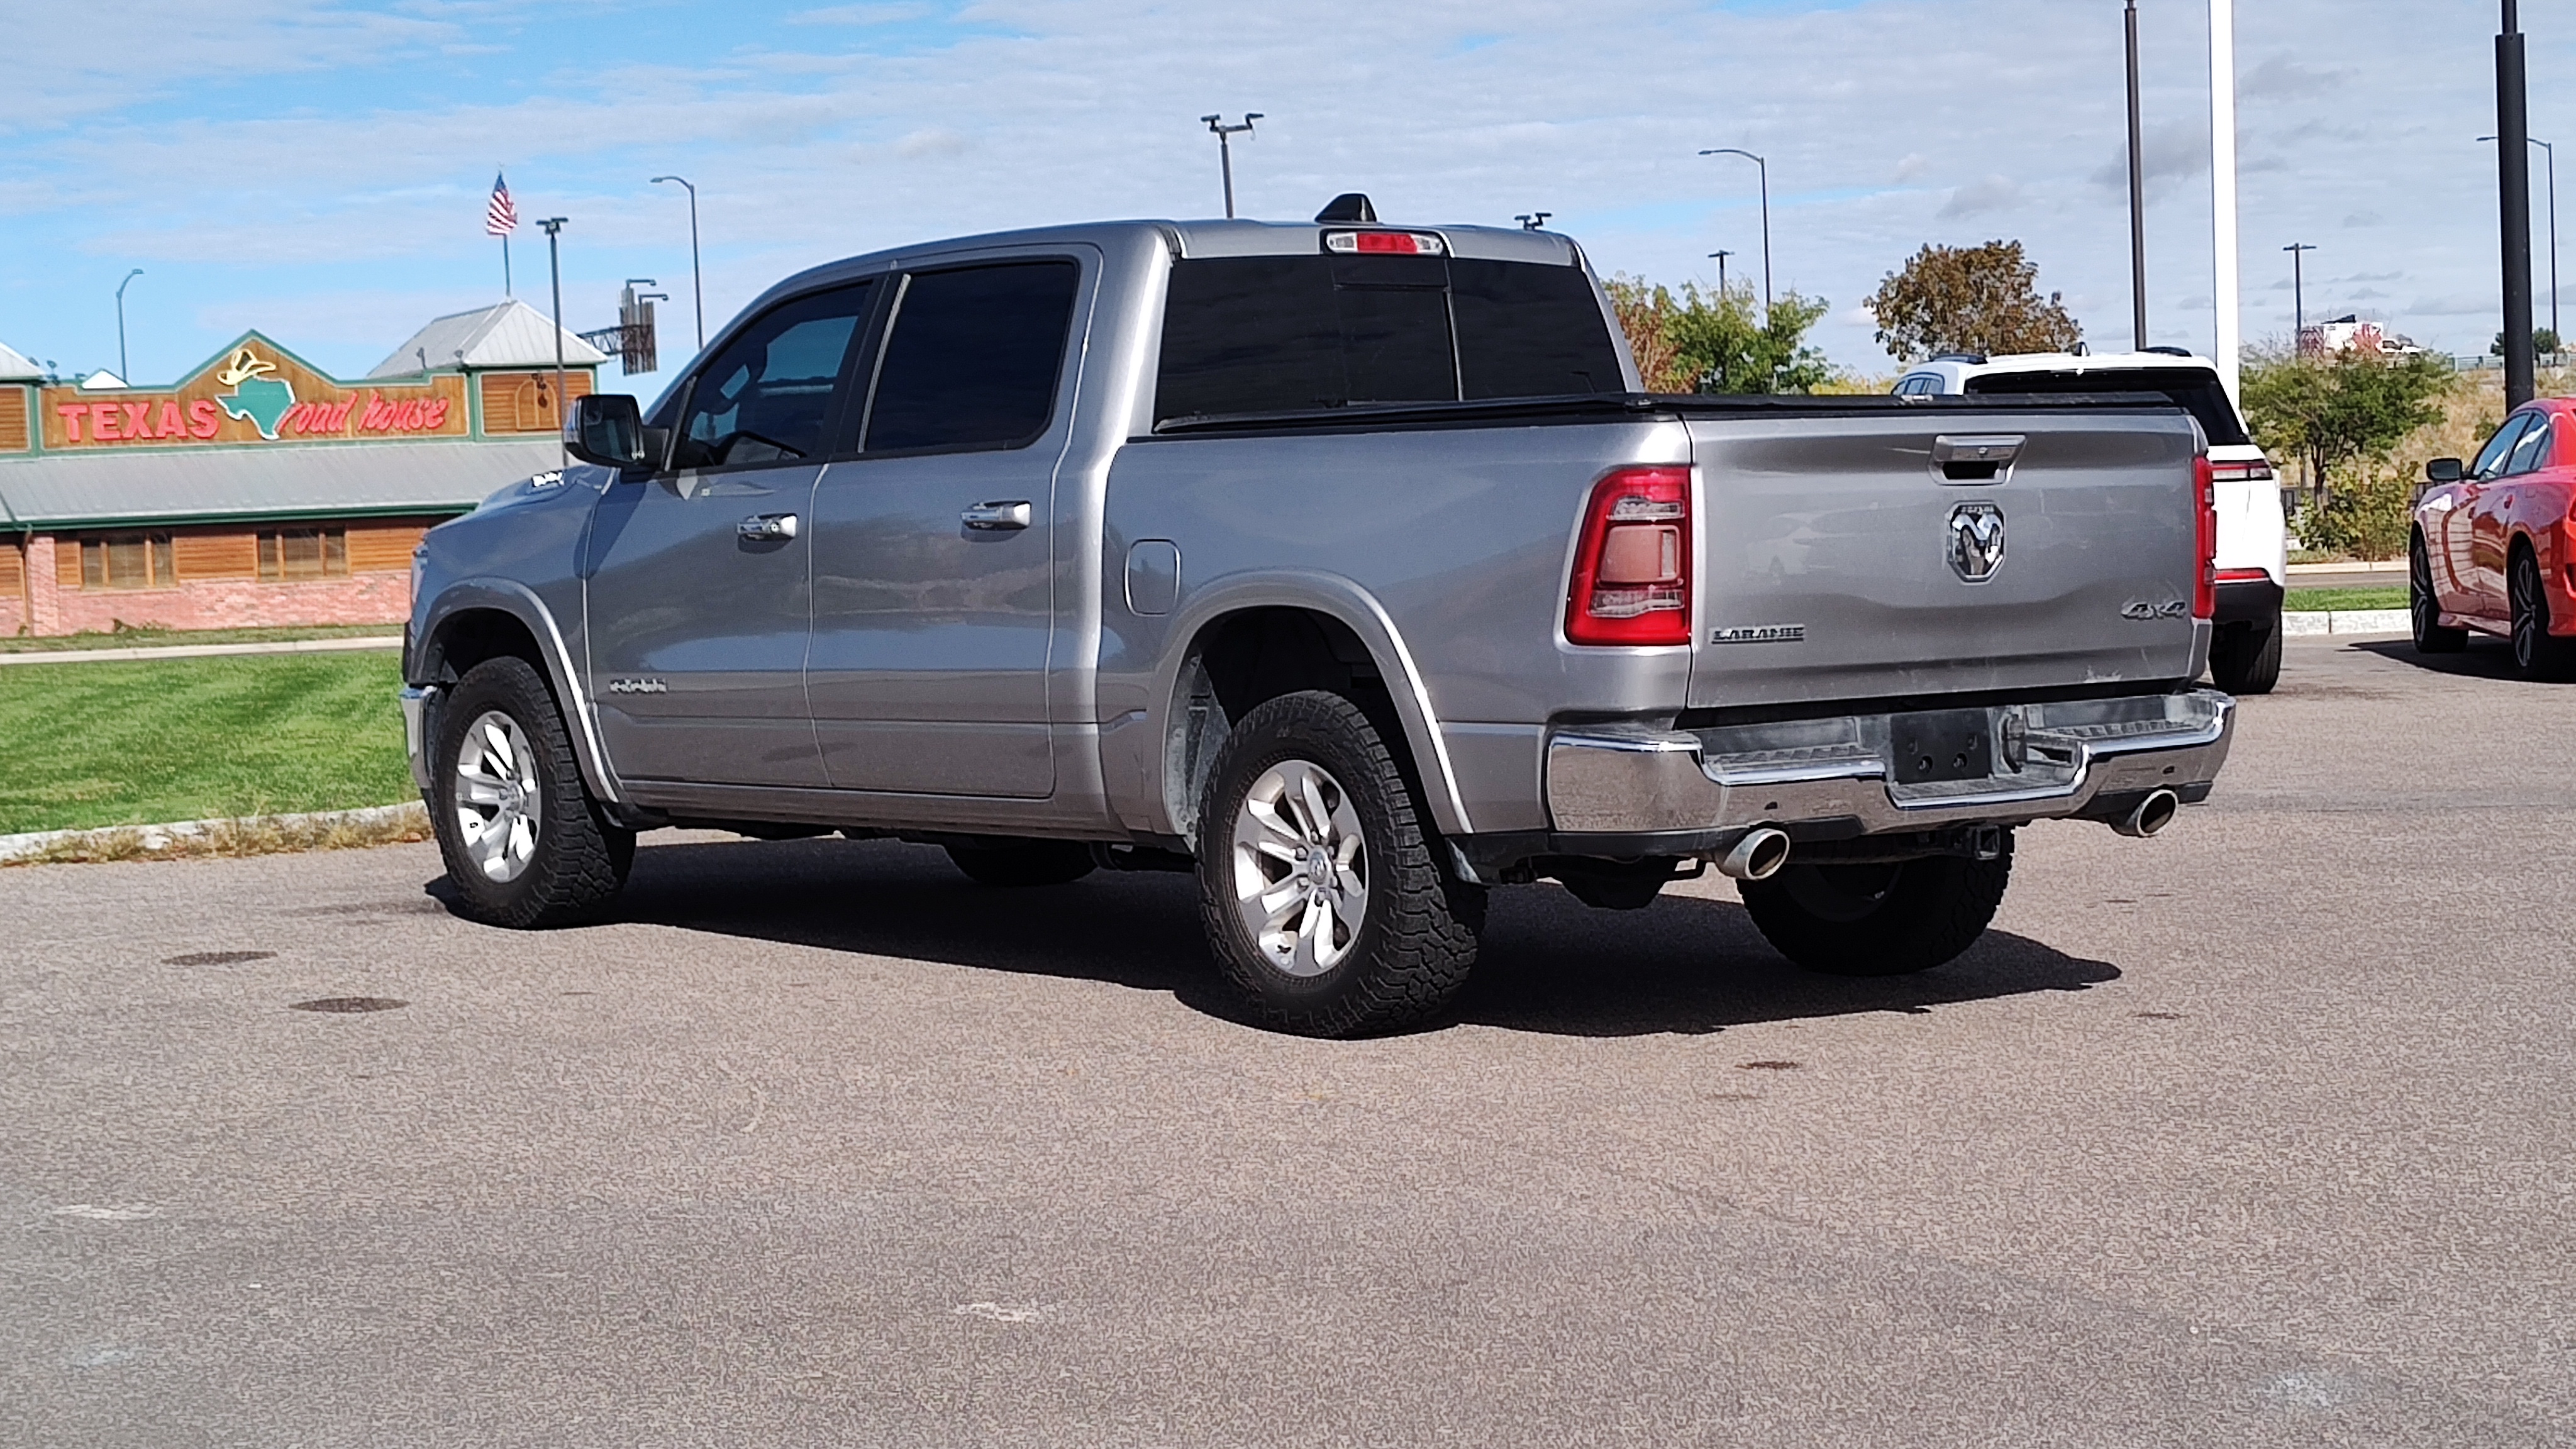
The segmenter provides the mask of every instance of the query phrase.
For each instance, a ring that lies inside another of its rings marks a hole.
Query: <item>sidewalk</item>
[[[173,658],[400,649],[404,640],[398,635],[264,642],[160,646],[118,649],[0,652],[0,666],[76,662],[132,661]]]

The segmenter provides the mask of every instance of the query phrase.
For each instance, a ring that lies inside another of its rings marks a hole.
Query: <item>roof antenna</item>
[[[1353,192],[1338,195],[1314,217],[1315,222],[1325,224],[1376,224],[1379,218],[1369,197],[1363,193]]]

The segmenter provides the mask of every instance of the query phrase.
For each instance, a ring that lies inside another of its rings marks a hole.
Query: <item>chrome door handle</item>
[[[799,521],[797,514],[781,514],[760,515],[742,520],[738,525],[738,536],[745,541],[767,542],[793,539],[798,535]]]
[[[979,503],[962,511],[961,520],[967,528],[981,530],[1018,530],[1030,527],[1033,517],[1033,504],[1024,500]]]

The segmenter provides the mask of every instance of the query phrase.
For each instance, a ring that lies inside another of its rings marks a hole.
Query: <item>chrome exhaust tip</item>
[[[1782,829],[1760,825],[1747,832],[1718,863],[1721,873],[1733,879],[1760,881],[1775,875],[1787,862],[1791,847],[1790,837]]]
[[[2175,792],[2169,789],[2158,789],[2150,792],[2128,815],[2112,823],[2114,830],[2121,835],[2134,838],[2151,838],[2170,825],[2178,812],[2180,802]]]

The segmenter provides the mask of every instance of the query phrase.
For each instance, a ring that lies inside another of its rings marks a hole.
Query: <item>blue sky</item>
[[[675,298],[663,313],[666,360],[690,351],[686,198],[647,177],[677,171],[700,185],[710,327],[778,276],[812,262],[923,238],[1103,216],[1209,216],[1220,206],[1208,111],[1266,113],[1235,161],[1247,214],[1302,218],[1339,190],[1368,190],[1391,220],[1498,223],[1543,208],[1607,271],[1706,281],[1721,246],[1736,277],[1758,276],[1761,239],[1753,167],[1696,150],[1740,145],[1770,157],[1776,278],[1834,303],[1818,337],[1839,364],[1881,374],[1892,367],[1855,303],[1920,244],[2019,237],[2100,345],[2127,343],[2128,281],[2118,0],[1769,0],[1220,5],[1131,0],[808,3],[432,0],[122,0],[112,26],[73,6],[12,7],[13,51],[0,62],[0,340],[70,370],[116,365],[114,287],[131,267],[127,329],[136,381],[166,381],[251,326],[344,375],[371,367],[423,320],[500,296],[499,249],[480,229],[485,192],[505,166],[523,218],[565,215],[565,320],[578,329],[610,323],[620,281],[650,276]],[[2360,309],[2435,347],[2480,351],[2496,327],[2491,73],[2494,4],[2467,0],[2242,0],[2239,21],[2246,333],[2286,333],[2292,315],[2285,242],[2307,241],[2310,316]],[[2152,340],[2208,349],[2210,330],[2204,0],[2145,0]],[[2535,135],[2576,137],[2576,2],[2529,0]],[[544,306],[544,238],[527,225],[513,244],[519,294]]]

